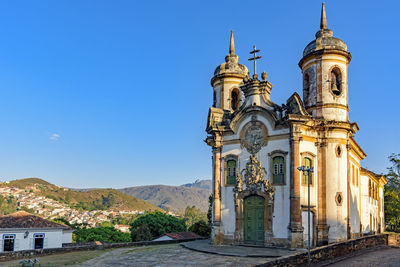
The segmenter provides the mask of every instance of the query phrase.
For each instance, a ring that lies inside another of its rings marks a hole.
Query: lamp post
[[[305,172],[307,173],[308,181],[308,263],[309,267],[311,263],[310,249],[311,247],[310,240],[310,202],[310,173],[312,173],[314,169],[313,167],[307,167],[303,165],[297,168],[299,171],[304,173]]]

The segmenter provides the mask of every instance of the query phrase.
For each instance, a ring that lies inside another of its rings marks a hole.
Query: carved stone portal
[[[265,216],[264,220],[265,240],[265,244],[271,244],[273,235],[272,232],[272,218],[274,194],[274,189],[268,180],[264,180],[264,175],[266,172],[254,154],[252,154],[249,161],[246,165],[246,168],[241,171],[238,175],[234,189],[235,209],[236,215],[235,238],[235,243],[240,244],[244,242],[244,199],[250,196],[255,195],[262,196],[265,200]]]

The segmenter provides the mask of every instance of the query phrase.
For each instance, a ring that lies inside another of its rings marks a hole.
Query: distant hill
[[[194,183],[183,184],[182,186],[187,187],[202,188],[211,190],[212,188],[212,183],[211,179],[205,180],[201,180],[197,179]]]
[[[205,180],[203,181],[197,181],[191,184],[186,184],[182,186],[177,186],[155,185],[131,187],[119,189],[122,192],[147,201],[161,208],[167,208],[175,213],[182,214],[187,206],[195,206],[205,212],[208,210],[208,200],[211,190],[207,183],[211,184],[211,180]]]
[[[104,210],[161,210],[161,208],[155,206],[143,200],[114,189],[95,189],[82,192],[66,188],[52,184],[40,178],[26,178],[11,181],[6,183],[0,183],[0,186],[16,187],[23,189],[31,190],[37,194],[50,198],[65,204],[73,208],[88,210],[93,210],[97,209]]]

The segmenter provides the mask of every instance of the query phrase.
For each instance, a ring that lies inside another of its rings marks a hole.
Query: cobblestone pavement
[[[368,251],[350,258],[345,259],[336,263],[331,264],[322,266],[343,267],[373,267],[377,266],[382,267],[400,267],[400,248],[381,248],[383,249]]]
[[[152,266],[163,267],[172,266],[176,267],[185,266],[205,266],[209,267],[220,266],[251,266],[264,263],[274,258],[243,257],[223,256],[193,251],[182,247],[178,244],[171,244],[169,245],[162,245],[142,247],[114,249],[88,261],[74,266],[76,267],[113,266],[138,266],[145,267]]]

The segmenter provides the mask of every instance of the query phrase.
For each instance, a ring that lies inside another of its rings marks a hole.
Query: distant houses
[[[1,240],[0,245],[0,252],[7,252],[36,249],[57,248],[61,248],[63,243],[72,243],[72,235],[73,229],[69,227],[46,220],[38,216],[33,215],[23,211],[19,211],[8,215],[0,217],[0,236]]]
[[[129,225],[117,224],[115,225],[114,226],[115,229],[125,233],[130,233],[130,227]]]

